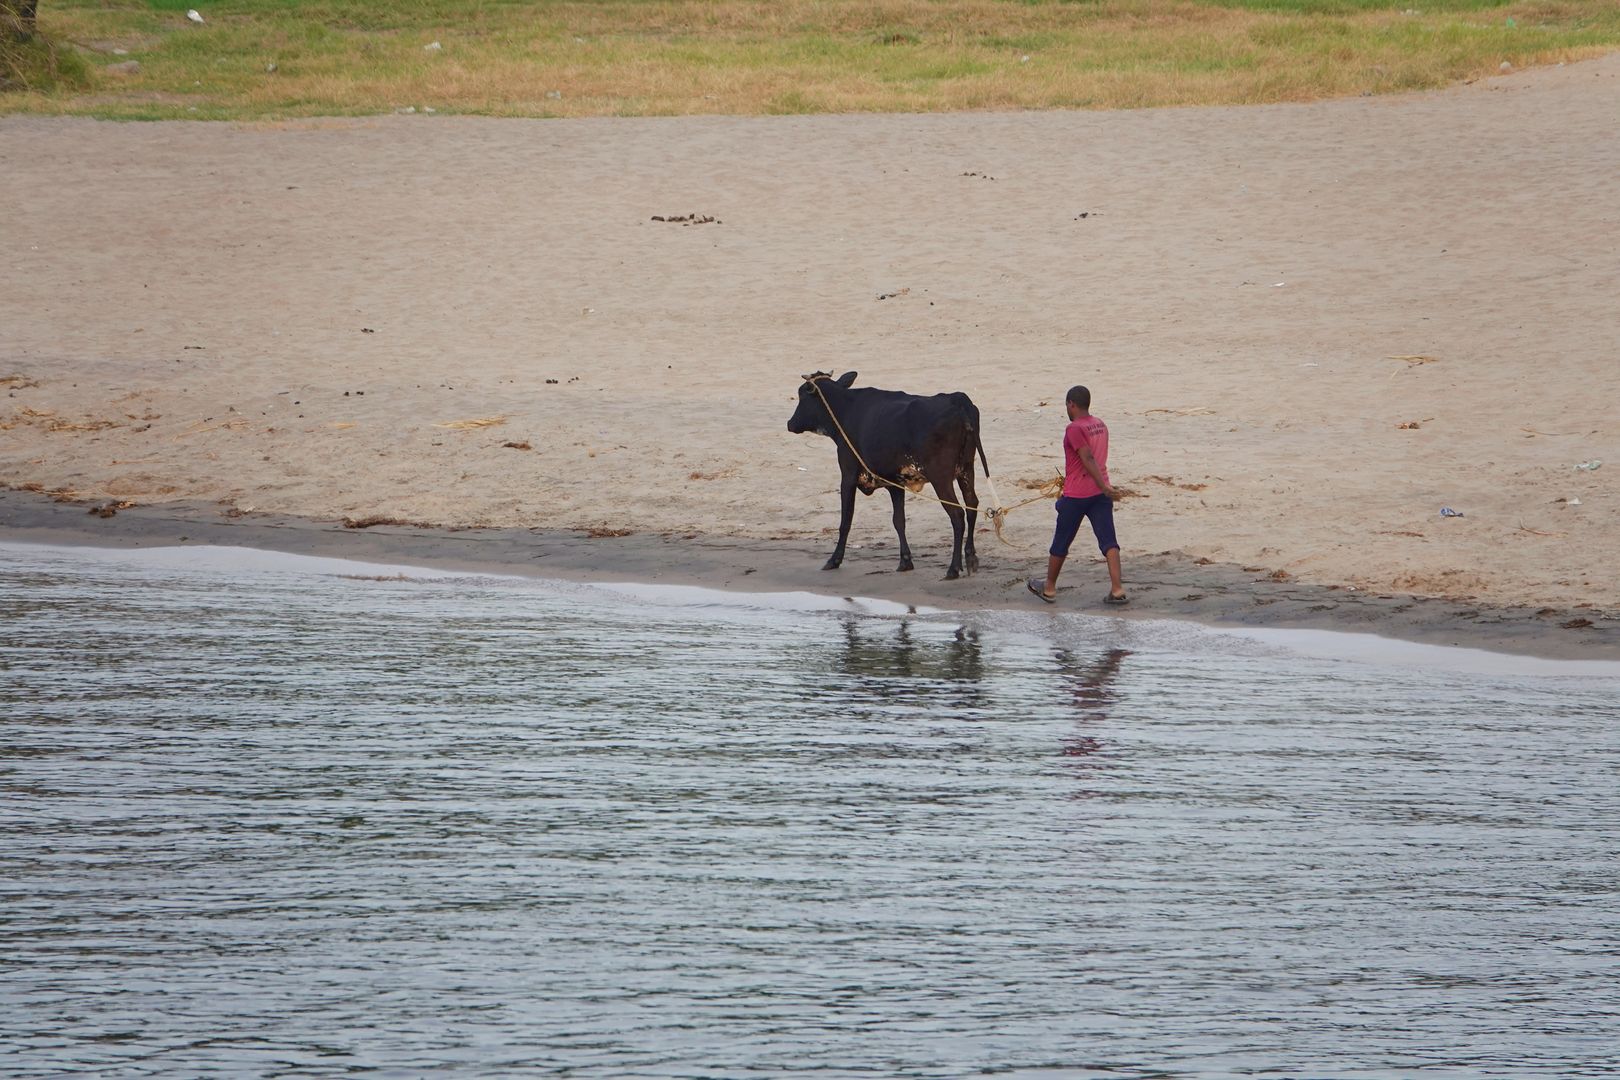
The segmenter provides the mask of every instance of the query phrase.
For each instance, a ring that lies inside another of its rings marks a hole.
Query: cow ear
[[[837,384],[841,387],[846,389],[850,387],[858,374],[854,371],[848,371],[836,380]]]

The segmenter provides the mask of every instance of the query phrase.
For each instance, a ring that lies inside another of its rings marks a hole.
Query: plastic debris
[[[1603,464],[1601,460],[1592,460],[1576,464],[1574,468],[1579,471],[1595,471]]]
[[[188,20],[194,23],[200,24],[204,23],[204,18],[196,9],[189,9],[186,14]]]
[[[1439,515],[1443,518],[1460,518],[1466,516],[1461,512],[1457,511],[1449,507],[1442,507]]]
[[[434,41],[423,47],[423,52],[437,52],[442,50],[442,44],[438,41]]]

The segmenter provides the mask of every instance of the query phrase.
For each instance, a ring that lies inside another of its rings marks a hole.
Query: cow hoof
[[[956,580],[961,576],[959,570],[955,568],[949,568],[946,573],[944,579],[948,581],[952,580]]]
[[[841,564],[841,559],[835,558],[829,558],[822,568],[825,571],[835,570],[840,568]]]
[[[976,556],[969,555],[966,560],[965,565],[966,572],[970,575],[977,573],[979,569],[979,562]]]
[[[901,560],[897,568],[897,572],[908,572],[914,570],[914,562],[909,558]]]

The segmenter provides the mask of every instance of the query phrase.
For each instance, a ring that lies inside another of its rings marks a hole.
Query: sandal
[[[1050,604],[1055,603],[1055,597],[1046,595],[1044,591],[1044,580],[1035,578],[1031,578],[1026,581],[1026,586],[1031,593],[1038,597],[1046,603]]]
[[[1129,603],[1129,595],[1114,595],[1110,593],[1106,595],[1103,602],[1108,605],[1115,606],[1123,606]]]

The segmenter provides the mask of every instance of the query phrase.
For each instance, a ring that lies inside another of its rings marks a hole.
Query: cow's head
[[[834,425],[822,398],[837,389],[848,389],[858,374],[852,370],[834,380],[829,373],[819,371],[805,377],[799,389],[797,407],[787,424],[788,431],[797,434],[813,431],[834,438]]]

